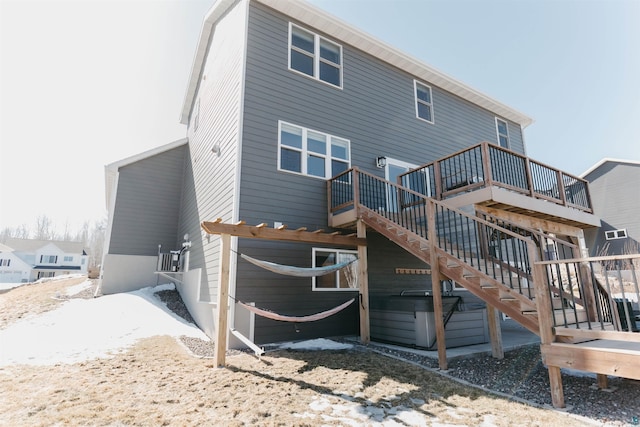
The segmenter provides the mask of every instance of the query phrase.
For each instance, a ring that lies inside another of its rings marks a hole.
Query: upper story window
[[[434,123],[433,107],[432,94],[431,87],[419,82],[414,80],[415,93],[416,111],[416,116],[430,123]]]
[[[627,234],[626,229],[619,229],[617,230],[610,230],[605,232],[605,234],[606,240],[621,239],[626,238]]]
[[[0,266],[10,266],[11,260],[12,259],[0,259]]]
[[[500,146],[504,148],[509,148],[510,144],[509,141],[508,126],[507,122],[496,117],[495,119],[496,123],[496,129],[498,141]]]
[[[340,290],[353,291],[358,289],[358,269],[357,252],[348,250],[321,248],[313,248],[312,252],[313,262],[313,267],[320,267],[338,264],[343,262],[357,260],[334,273],[312,278],[312,290],[333,291]]]
[[[328,179],[350,168],[350,141],[345,139],[280,121],[279,126],[279,133],[278,170],[292,172],[310,176]]]
[[[64,257],[63,261],[66,262],[72,262],[73,260],[73,256],[64,256]]]
[[[342,47],[318,35],[290,23],[289,28],[289,69],[302,73],[310,77],[341,88],[342,86]]]
[[[57,262],[57,258],[59,257],[52,255],[41,255],[40,258],[40,263],[53,264],[54,264]]]

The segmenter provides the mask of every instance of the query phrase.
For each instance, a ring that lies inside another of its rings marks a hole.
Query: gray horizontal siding
[[[181,146],[166,152],[150,157],[120,168],[111,235],[108,253],[128,255],[157,255],[159,243],[166,251],[176,249],[178,222],[183,181],[184,161],[187,146]]]
[[[185,171],[185,190],[183,202],[184,209],[180,221],[180,233],[190,233],[192,243],[190,268],[202,268],[201,300],[216,302],[219,270],[219,238],[215,236],[202,238],[201,222],[214,220],[219,217],[228,222],[233,221],[236,196],[237,163],[240,132],[240,113],[242,81],[242,46],[245,16],[243,3],[238,3],[217,25],[213,33],[199,86],[195,98],[200,100],[199,126],[196,131],[192,115],[188,128],[189,154]],[[220,157],[211,151],[215,145],[220,146]]]
[[[435,125],[416,118],[413,77],[347,45],[343,45],[343,89],[338,89],[288,70],[288,19],[262,5],[253,2],[250,6],[245,88],[239,218],[251,224],[281,222],[291,227],[327,228],[326,184],[325,180],[277,171],[278,120],[284,121],[351,140],[352,165],[381,176],[383,172],[374,166],[374,158],[383,155],[414,163],[426,163],[482,141],[496,142],[495,115],[433,85]],[[237,295],[274,311],[297,315],[314,313],[339,304],[348,298],[346,292],[312,292],[310,280],[280,277],[238,262]],[[379,235],[369,233],[369,290],[373,294],[396,294],[406,289],[431,288],[430,275],[395,275],[395,268],[426,268],[425,264]],[[255,340],[261,343],[286,339],[358,333],[357,307],[351,307],[342,313],[317,324],[305,325],[302,333],[294,333],[292,325],[256,318]],[[263,242],[246,242],[241,239],[239,244],[259,257],[290,265],[304,265],[311,262],[311,246]],[[519,126],[509,122],[512,148],[524,152]]]
[[[640,165],[631,164],[612,161],[604,164],[585,177],[588,181],[595,215],[601,218],[602,226],[598,231],[586,234],[589,239],[588,243],[592,255],[600,255],[607,245],[609,250],[606,254],[623,254],[633,248],[640,248],[640,221],[638,221],[638,212],[640,212]],[[629,237],[626,239],[606,240],[605,235],[606,230],[626,229]]]

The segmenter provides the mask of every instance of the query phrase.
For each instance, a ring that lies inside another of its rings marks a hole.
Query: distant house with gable
[[[601,219],[601,227],[585,232],[585,237],[592,256],[617,255],[640,252],[640,161],[603,158],[580,176],[589,182],[594,213]]]
[[[33,239],[23,239],[11,238],[0,249],[0,283],[11,283],[30,282],[43,278],[71,274],[87,274],[88,262],[88,255],[82,242],[37,240]]]

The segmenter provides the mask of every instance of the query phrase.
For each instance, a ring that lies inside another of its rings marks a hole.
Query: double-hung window
[[[508,127],[507,122],[496,117],[495,119],[496,123],[496,129],[498,141],[500,146],[504,148],[509,148],[509,138]]]
[[[342,88],[342,47],[316,34],[290,23],[289,26],[289,69],[299,72],[313,78],[338,87]]]
[[[347,261],[353,261],[348,265],[333,273],[315,277],[312,278],[312,290],[325,291],[348,290],[353,291],[358,289],[358,269],[357,252],[348,250],[321,248],[313,248],[312,252],[313,262],[313,267],[323,267],[338,264]]]
[[[416,109],[416,117],[426,121],[433,124],[434,123],[433,104],[431,87],[419,82],[414,80],[415,97]]]
[[[350,141],[342,138],[283,122],[279,122],[279,138],[278,169],[281,170],[326,179],[345,171],[350,168]]]

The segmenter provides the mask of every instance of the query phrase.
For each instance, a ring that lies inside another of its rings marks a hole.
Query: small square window
[[[312,254],[313,260],[313,267],[324,267],[346,262],[351,262],[336,272],[312,278],[312,289],[318,291],[336,291],[340,290],[347,291],[354,291],[358,289],[358,269],[357,252],[347,250],[320,248],[313,248]]]
[[[627,237],[627,234],[626,229],[619,229],[617,230],[613,230],[605,231],[605,236],[606,240],[622,239]]]

